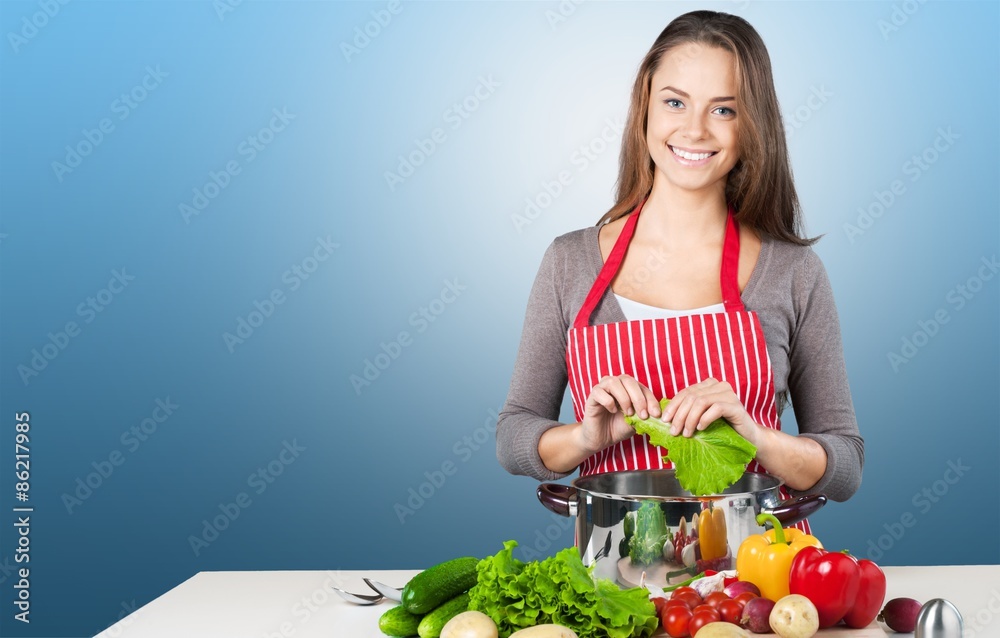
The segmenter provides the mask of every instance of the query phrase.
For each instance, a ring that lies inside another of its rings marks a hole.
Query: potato
[[[814,604],[804,596],[796,594],[790,594],[777,601],[769,617],[769,622],[772,630],[782,638],[810,638],[817,633],[819,626],[818,612]]]
[[[466,611],[455,616],[444,625],[439,638],[498,638],[498,628],[490,617],[478,611]]]
[[[697,633],[697,638],[750,638],[750,634],[745,630],[734,624],[726,622],[715,622],[704,625]]]
[[[572,630],[566,627],[554,624],[546,624],[527,628],[518,631],[512,634],[509,638],[578,638],[576,633]]]

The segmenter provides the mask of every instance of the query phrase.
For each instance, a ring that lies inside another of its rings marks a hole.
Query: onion
[[[754,633],[771,633],[771,628],[769,620],[770,614],[775,605],[774,601],[759,596],[748,601],[744,608],[740,623],[740,625]]]
[[[737,581],[725,587],[723,591],[731,598],[735,598],[739,595],[750,590],[756,597],[761,595],[760,589],[753,583],[748,581]]]

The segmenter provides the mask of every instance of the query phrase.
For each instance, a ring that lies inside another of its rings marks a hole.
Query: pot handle
[[[578,491],[575,487],[554,483],[541,483],[536,491],[537,498],[547,509],[561,516],[576,516],[577,510],[577,495]]]
[[[762,510],[773,515],[785,526],[793,525],[805,519],[823,507],[827,501],[827,497],[823,494],[811,494],[783,501],[771,510]]]

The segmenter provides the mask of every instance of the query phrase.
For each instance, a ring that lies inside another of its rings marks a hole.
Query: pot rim
[[[759,472],[745,471],[743,476],[733,486],[746,479],[763,481],[774,484],[759,489],[727,491],[717,494],[698,496],[687,493],[680,495],[644,495],[632,493],[616,493],[597,490],[586,487],[586,483],[619,479],[627,480],[629,476],[636,476],[647,480],[651,477],[662,476],[674,481],[675,470],[671,468],[650,470],[623,470],[578,477],[572,481],[573,488],[590,495],[613,500],[636,502],[655,500],[678,502],[698,502],[715,501],[742,496],[752,498],[760,494],[773,492],[777,494],[784,481],[775,476]]]

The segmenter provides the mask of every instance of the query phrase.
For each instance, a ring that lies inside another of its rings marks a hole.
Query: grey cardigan
[[[747,310],[758,312],[774,374],[774,384],[779,414],[790,401],[802,436],[816,440],[826,450],[828,462],[825,474],[807,493],[825,493],[830,500],[845,501],[860,488],[865,446],[858,429],[844,361],[839,322],[829,280],[820,259],[813,250],[764,236],[757,263],[741,296]],[[543,432],[556,425],[568,380],[565,359],[567,333],[603,264],[598,239],[598,226],[568,233],[554,240],[545,253],[529,297],[521,340],[509,392],[497,423],[497,457],[503,467],[513,474],[528,475],[540,480],[555,480],[569,475],[551,471],[542,463],[537,446]],[[615,323],[626,319],[609,286],[591,318],[591,324]]]

